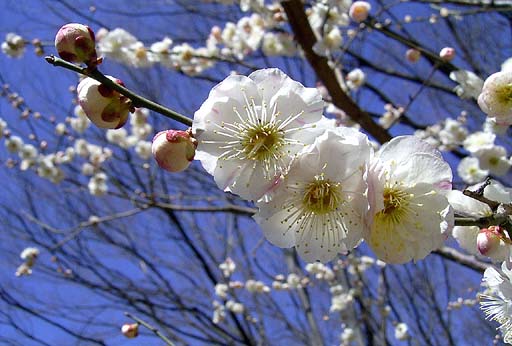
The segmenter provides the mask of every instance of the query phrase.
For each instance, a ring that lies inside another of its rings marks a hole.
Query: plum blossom
[[[487,319],[492,321],[496,321],[500,324],[499,328],[503,336],[503,341],[506,343],[512,343],[512,271],[507,268],[506,262],[502,263],[501,270],[491,267],[487,268],[484,273],[483,282],[487,287],[487,289],[484,293],[479,295],[481,308],[485,314]]]
[[[461,98],[472,98],[477,99],[481,93],[484,81],[471,71],[463,70],[458,70],[450,73],[449,78],[459,84],[454,88],[454,92]]]
[[[453,213],[444,194],[451,189],[452,172],[449,165],[444,160],[439,152],[427,143],[413,136],[401,136],[393,139],[381,147],[371,162],[368,180],[368,193],[370,204],[370,215],[365,235],[365,239],[376,254],[378,258],[387,263],[404,263],[410,260],[418,260],[423,258],[433,250],[442,246],[446,236],[446,232],[453,227]]]
[[[254,217],[261,227],[268,241],[280,247],[295,247],[304,260],[310,262],[317,261],[326,262],[336,257],[338,253],[348,251],[358,245],[363,235],[364,219],[368,210],[368,204],[365,194],[367,187],[363,178],[371,150],[369,142],[365,135],[351,128],[336,128],[332,130],[327,130],[315,140],[314,144],[306,148],[292,161],[288,174],[273,188],[271,202],[258,202],[259,211]]]
[[[470,184],[475,184],[483,181],[489,174],[489,172],[480,168],[479,161],[476,157],[464,157],[459,163],[457,168],[457,172],[460,177],[465,183]]]
[[[18,58],[22,57],[25,51],[25,40],[20,36],[14,33],[7,33],[5,40],[1,45],[2,52],[8,56],[14,58]]]
[[[258,200],[272,187],[281,174],[285,174],[291,160],[308,142],[312,142],[313,138],[303,130],[320,119],[324,103],[316,88],[307,88],[291,79],[278,69],[257,70],[248,77],[237,75],[230,76],[211,90],[208,98],[195,114],[192,129],[198,144],[196,159],[200,160],[206,171],[213,175],[218,186],[225,191],[229,191],[249,200]]]
[[[509,125],[512,124],[512,71],[501,71],[490,75],[485,81],[481,93],[478,97],[478,103],[483,112],[491,117],[495,117],[497,122],[501,124],[505,124]]]

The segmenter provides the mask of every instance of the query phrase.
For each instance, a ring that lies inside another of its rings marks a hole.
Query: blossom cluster
[[[453,226],[453,214],[446,195],[451,188],[452,173],[450,168],[436,149],[414,136],[397,137],[375,152],[366,135],[352,128],[337,127],[322,115],[324,103],[318,89],[305,87],[277,69],[265,69],[254,72],[250,76],[232,75],[212,89],[208,98],[195,114],[192,129],[198,144],[196,157],[213,177],[220,188],[257,203],[258,211],[254,217],[271,243],[281,247],[295,247],[306,261],[330,261],[340,253],[348,253],[364,239],[383,262],[402,263],[423,258],[433,250],[441,246]]]

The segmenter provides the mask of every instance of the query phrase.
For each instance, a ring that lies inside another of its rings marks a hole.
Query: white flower
[[[129,48],[133,44],[137,43],[137,39],[132,35],[123,29],[117,28],[107,33],[107,34],[99,40],[98,45],[99,52],[104,55],[118,61],[129,64],[130,63]]]
[[[148,160],[152,155],[152,143],[148,141],[138,141],[135,146],[135,151],[140,158],[144,160]]]
[[[20,137],[16,136],[11,136],[5,140],[5,146],[8,152],[13,153],[19,153],[22,149],[23,145],[23,141]]]
[[[486,170],[482,170],[479,165],[479,161],[477,158],[468,156],[462,159],[459,163],[457,170],[458,174],[465,183],[470,184],[475,184],[481,182],[488,176],[489,172]]]
[[[491,267],[487,268],[484,273],[483,282],[488,287],[488,291],[485,293],[480,295],[480,305],[486,316],[486,318],[492,321],[496,321],[500,324],[499,328],[503,336],[504,343],[512,343],[512,273],[507,267],[506,262],[502,263],[501,271]]]
[[[398,340],[405,340],[409,338],[408,329],[408,328],[407,324],[403,323],[398,323],[395,327],[395,338]]]
[[[26,248],[21,252],[20,257],[23,260],[30,266],[32,266],[34,261],[38,256],[40,252],[38,248],[33,247],[30,247]]]
[[[361,22],[367,19],[370,9],[371,11],[371,6],[368,2],[364,1],[355,1],[351,6],[349,10],[349,14],[350,18],[357,22]]]
[[[454,148],[456,146],[461,145],[466,138],[468,134],[467,129],[458,121],[450,118],[446,118],[444,122],[444,127],[439,132],[439,138],[444,147],[448,149]]]
[[[232,259],[228,257],[224,262],[219,265],[219,270],[220,268],[223,272],[224,277],[228,277],[232,275],[236,269],[236,264]]]
[[[244,311],[244,307],[241,303],[233,301],[234,300],[228,300],[225,305],[227,309],[235,313],[243,313]]]
[[[227,297],[228,289],[228,285],[220,283],[219,283],[215,285],[215,294],[220,297],[222,298],[226,298]]]
[[[357,68],[348,73],[346,77],[347,83],[347,85],[350,89],[355,90],[362,86],[364,84],[366,77],[365,73],[361,70],[361,69]]]
[[[483,112],[492,117],[495,117],[498,123],[508,124],[508,125],[512,124],[512,71],[502,71],[493,74],[486,79],[481,93],[478,98],[478,103]]]
[[[474,153],[479,161],[479,165],[482,169],[487,170],[492,174],[499,176],[506,175],[512,165],[510,161],[507,157],[507,155],[505,147],[493,145],[495,146],[479,149]]]
[[[107,180],[108,178],[106,174],[102,172],[96,174],[89,180],[88,187],[90,193],[95,196],[101,196],[105,195],[108,190]]]
[[[293,161],[288,173],[282,181],[278,182],[271,192],[271,202],[258,202],[259,211],[254,217],[263,230],[266,237],[271,243],[281,247],[296,247],[304,261],[312,262],[317,260],[324,262],[331,260],[341,252],[346,252],[357,246],[363,235],[364,219],[369,206],[365,194],[367,186],[363,179],[371,149],[368,139],[365,135],[351,128],[337,128],[333,130],[327,130],[310,146],[305,148]]]
[[[471,98],[477,99],[481,92],[484,82],[482,79],[472,72],[464,70],[458,70],[450,73],[449,78],[460,84],[453,89],[459,97],[464,98]]]
[[[213,175],[218,186],[225,191],[229,191],[249,200],[258,200],[273,186],[275,178],[285,173],[292,158],[304,146],[305,140],[301,138],[305,125],[320,120],[324,102],[315,88],[306,88],[299,83],[292,80],[278,69],[265,69],[254,72],[248,77],[237,75],[230,76],[212,89],[208,98],[195,114],[192,128],[196,138],[199,142],[196,157],[207,171]]]
[[[479,131],[474,133],[470,135],[464,140],[463,144],[465,149],[471,153],[474,154],[479,150],[487,148],[491,148],[494,144],[496,137],[494,133]]]
[[[24,54],[25,48],[25,43],[24,39],[20,36],[14,33],[8,33],[4,42],[2,42],[1,47],[3,53],[10,57],[16,58],[20,58]]]
[[[452,172],[449,165],[443,159],[439,152],[433,148],[427,143],[413,136],[402,136],[395,138],[381,147],[372,161],[368,182],[368,194],[371,208],[367,232],[365,239],[380,260],[390,263],[404,263],[410,260],[418,260],[423,258],[433,250],[442,246],[446,236],[445,232],[453,226],[453,212],[450,207],[447,198],[442,194],[451,189]]]
[[[262,47],[263,53],[268,56],[291,56],[295,55],[296,51],[295,44],[293,40],[293,36],[285,33],[280,33],[266,32],[263,38]]]

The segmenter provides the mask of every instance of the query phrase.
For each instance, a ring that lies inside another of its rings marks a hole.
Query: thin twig
[[[192,126],[192,120],[189,118],[179,113],[143,97],[116,83],[103,74],[96,68],[92,69],[80,67],[57,57],[53,55],[51,55],[44,58],[47,62],[54,66],[64,68],[80,74],[85,75],[96,80],[130,99],[133,103],[133,107],[144,107],[154,111],[188,126]]]
[[[169,346],[175,346],[175,344],[159,331],[159,330],[143,320],[127,312],[124,313],[127,317],[132,319],[152,332],[156,335],[162,340]]]

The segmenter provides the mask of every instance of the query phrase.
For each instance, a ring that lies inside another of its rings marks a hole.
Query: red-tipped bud
[[[134,338],[138,336],[138,332],[139,324],[137,323],[134,323],[130,324],[124,324],[121,329],[123,335],[128,338]]]
[[[190,131],[172,130],[158,132],[153,139],[152,148],[152,152],[159,166],[164,169],[171,172],[179,172],[184,170],[189,166],[195,155],[195,150],[197,146],[197,140],[191,136]]]
[[[480,253],[485,256],[490,257],[494,259],[500,259],[504,257],[507,258],[510,251],[510,240],[504,229],[499,226],[491,226],[488,228],[481,229],[477,237],[477,248]]]
[[[368,2],[364,1],[355,1],[351,6],[349,10],[349,14],[350,18],[356,22],[362,22],[367,19],[371,6]]]
[[[95,47],[95,41],[94,32],[87,26],[75,23],[69,23],[60,28],[55,37],[55,46],[60,57],[66,61],[78,63],[84,63],[88,65],[94,65],[97,61],[97,55]]]
[[[126,123],[131,105],[130,100],[124,96],[93,79],[88,77],[80,82],[77,89],[79,103],[88,118],[97,126],[101,128],[115,129],[121,127]],[[106,76],[110,79],[118,84],[123,85],[121,81],[110,76]]]
[[[442,48],[439,54],[440,58],[444,61],[448,62],[452,60],[455,56],[455,49],[451,47],[446,47]]]

